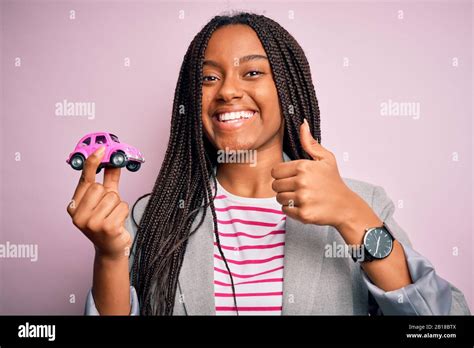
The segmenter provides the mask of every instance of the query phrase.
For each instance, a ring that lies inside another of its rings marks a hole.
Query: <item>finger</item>
[[[106,219],[121,202],[119,195],[115,191],[110,191],[105,193],[101,200],[93,210],[92,215],[94,216],[94,220],[100,221]]]
[[[271,174],[274,179],[282,179],[292,177],[297,175],[298,173],[297,167],[300,162],[303,161],[309,161],[307,160],[292,160],[294,161],[283,162],[278,164],[274,167],[272,169]]]
[[[103,156],[105,152],[105,147],[103,146],[98,149],[86,159],[82,173],[72,199],[74,202],[76,207],[78,207],[85,193],[88,189],[95,181],[96,171],[100,164]]]
[[[126,202],[122,201],[115,208],[105,220],[105,224],[112,227],[117,235],[121,235],[123,233],[129,233],[124,227],[125,221],[129,213],[129,207]]]
[[[291,207],[293,206],[282,206],[282,211],[289,217],[296,220],[300,220],[299,217],[299,213],[298,213],[300,208],[296,207],[298,206]]]
[[[108,215],[109,216],[105,219],[113,221],[117,221],[121,223],[124,223],[129,213],[129,206],[126,202],[122,201],[113,209],[113,211]]]
[[[272,182],[272,188],[275,192],[279,193],[280,192],[294,192],[297,188],[296,176],[281,179],[277,179]]]
[[[97,183],[92,183],[89,187],[83,197],[80,204],[77,206],[75,214],[76,221],[80,225],[84,225],[87,221],[83,220],[88,220],[92,213],[95,208],[100,202],[105,193],[105,189],[101,184]]]
[[[104,173],[104,179],[103,184],[107,192],[108,191],[112,191],[118,193],[118,188],[120,179],[121,169],[122,168],[105,168]]]
[[[300,127],[300,141],[303,148],[306,153],[315,160],[321,160],[325,158],[325,150],[319,143],[312,135],[310,130],[309,125],[305,118]]]
[[[284,192],[276,194],[276,198],[277,202],[278,202],[283,206],[293,207],[297,207],[296,196],[297,195],[293,192]]]

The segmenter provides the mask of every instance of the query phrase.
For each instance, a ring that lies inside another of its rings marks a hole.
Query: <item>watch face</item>
[[[391,235],[383,228],[375,228],[370,230],[366,233],[364,241],[365,247],[371,256],[377,259],[381,259],[386,257],[391,253],[393,243]]]

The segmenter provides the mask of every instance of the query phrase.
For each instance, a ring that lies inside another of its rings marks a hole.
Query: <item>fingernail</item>
[[[309,130],[309,125],[307,120],[306,119],[305,117],[303,123],[304,123],[307,130]]]

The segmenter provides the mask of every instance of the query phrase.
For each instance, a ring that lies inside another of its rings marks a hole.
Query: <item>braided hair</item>
[[[283,151],[292,159],[309,159],[299,141],[299,127],[305,117],[307,119],[314,138],[320,142],[320,114],[309,65],[303,50],[291,34],[273,20],[265,16],[246,12],[218,15],[211,19],[193,39],[184,57],[174,95],[169,142],[163,162],[138,228],[132,247],[134,257],[131,272],[131,283],[137,289],[141,315],[172,315],[176,293],[178,277],[183,261],[188,239],[202,224],[209,207],[212,214],[215,238],[220,254],[224,261],[231,280],[234,303],[237,308],[234,283],[227,261],[222,251],[217,230],[216,212],[213,202],[216,194],[211,184],[216,182],[214,169],[217,165],[216,150],[203,133],[202,117],[202,72],[205,49],[211,36],[215,30],[223,26],[240,24],[247,25],[255,31],[263,46],[269,60],[278,96],[285,127],[283,143]],[[195,221],[199,220],[192,230]]]

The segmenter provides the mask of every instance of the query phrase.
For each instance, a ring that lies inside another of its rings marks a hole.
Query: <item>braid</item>
[[[135,255],[131,271],[131,283],[137,290],[142,315],[172,315],[177,288],[178,278],[189,237],[199,229],[204,221],[208,207],[211,210],[214,234],[219,252],[224,262],[230,277],[235,307],[237,307],[233,277],[221,247],[217,226],[217,219],[214,205],[216,182],[214,168],[217,164],[216,157],[216,150],[204,135],[201,115],[202,109],[202,69],[205,50],[212,33],[221,26],[243,24],[251,27],[257,34],[268,56],[276,87],[285,124],[285,129],[283,150],[293,159],[308,158],[299,141],[299,127],[305,117],[308,121],[313,136],[321,142],[319,109],[308,63],[303,50],[292,36],[276,22],[262,15],[240,12],[232,15],[219,15],[211,19],[193,39],[184,57],[176,86],[173,104],[169,141],[163,162],[138,228],[132,247]],[[199,215],[199,221],[192,230],[193,224]]]

